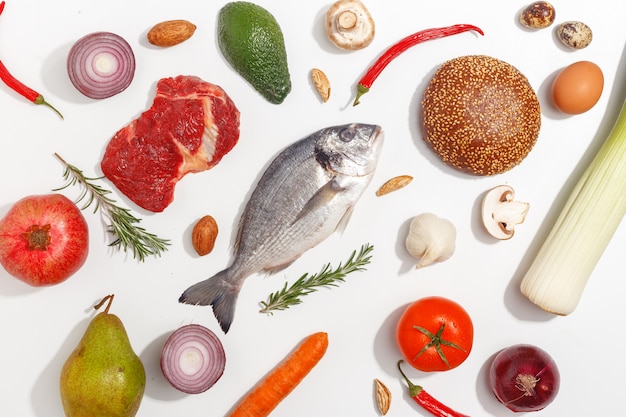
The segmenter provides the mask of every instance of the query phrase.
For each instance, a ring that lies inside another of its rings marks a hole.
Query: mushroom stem
[[[342,29],[347,30],[353,29],[356,25],[357,21],[357,16],[352,10],[347,10],[340,13],[337,19],[337,23],[338,27]]]

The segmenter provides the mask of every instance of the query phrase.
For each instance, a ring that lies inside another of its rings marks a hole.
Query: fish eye
[[[343,128],[339,133],[339,138],[344,142],[349,142],[353,140],[356,134],[356,129],[352,128]]]

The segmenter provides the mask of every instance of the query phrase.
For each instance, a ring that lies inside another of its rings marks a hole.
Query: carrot
[[[266,417],[304,378],[313,368],[325,354],[328,344],[328,337],[326,332],[317,332],[306,337],[294,351],[279,364],[247,394],[231,413],[229,417]]]

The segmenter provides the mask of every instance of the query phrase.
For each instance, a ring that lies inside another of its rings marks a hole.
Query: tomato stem
[[[450,369],[451,367],[441,347],[442,345],[465,351],[462,347],[452,342],[446,340],[441,337],[445,328],[445,322],[443,322],[435,335],[426,329],[420,326],[414,325],[413,327],[425,335],[430,338],[430,342],[423,346],[421,350],[416,354],[413,360],[415,360],[422,354],[433,346],[442,360]]]

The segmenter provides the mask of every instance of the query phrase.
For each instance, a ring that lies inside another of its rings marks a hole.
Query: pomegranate
[[[64,281],[81,268],[85,262],[88,254],[88,226],[80,210],[71,200],[60,194],[28,196],[15,203],[0,221],[0,263],[9,274],[33,286],[53,285]]]

